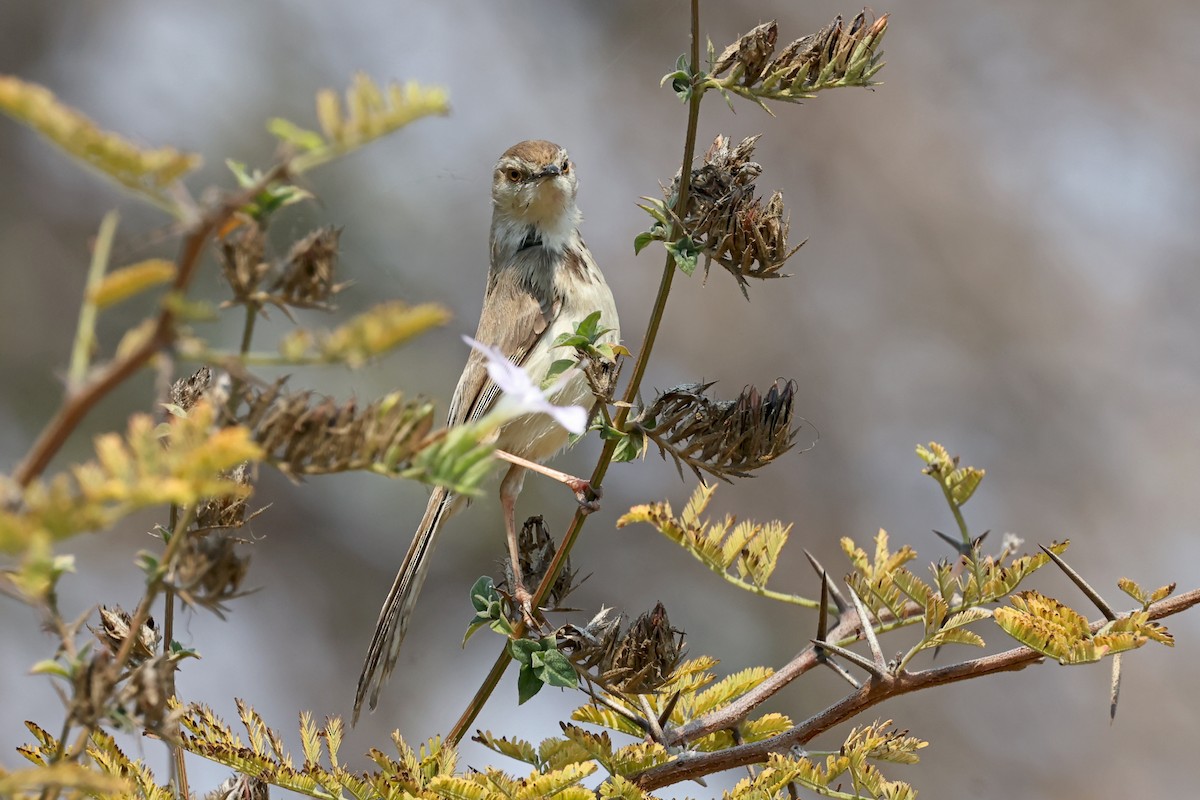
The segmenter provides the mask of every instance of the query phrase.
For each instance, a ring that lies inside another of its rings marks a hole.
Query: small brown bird
[[[492,188],[493,213],[490,238],[490,266],[485,297],[475,340],[496,348],[540,384],[553,362],[570,354],[552,346],[559,334],[573,332],[582,320],[599,310],[601,326],[609,328],[602,341],[619,342],[619,323],[612,293],[578,231],[581,215],[576,205],[577,177],[565,149],[546,140],[529,140],[510,147],[495,164]],[[428,572],[429,558],[442,524],[463,505],[466,499],[440,487],[433,490],[424,515],[381,611],[357,688],[354,709],[355,722],[369,690],[369,708],[375,709],[380,690],[392,672],[418,595]],[[567,444],[568,433],[544,413],[521,415],[498,430],[495,443],[498,450],[534,464],[548,459]],[[447,424],[453,426],[478,420],[492,408],[500,392],[487,373],[485,355],[472,350],[449,405]],[[515,501],[522,488],[526,466],[512,462],[500,484],[500,495],[511,557],[516,558]],[[591,404],[590,389],[583,375],[577,373],[551,398],[557,405]],[[517,600],[528,601],[528,592],[521,586],[514,587]],[[577,480],[565,481],[578,492],[587,485]]]

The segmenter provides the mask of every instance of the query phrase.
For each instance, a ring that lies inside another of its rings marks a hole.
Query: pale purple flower
[[[495,408],[508,418],[527,413],[544,413],[550,416],[562,427],[572,434],[581,434],[586,430],[588,413],[582,406],[559,406],[552,403],[549,398],[562,388],[574,375],[577,370],[569,370],[560,376],[552,386],[544,390],[539,387],[524,369],[510,361],[498,348],[484,344],[464,334],[463,340],[486,356],[487,361],[486,368],[490,378],[505,395]]]

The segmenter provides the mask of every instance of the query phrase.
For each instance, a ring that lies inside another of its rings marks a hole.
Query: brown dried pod
[[[776,191],[765,204],[756,195],[755,181],[762,171],[761,165],[750,160],[759,137],[749,137],[731,149],[727,136],[717,136],[705,155],[701,166],[692,170],[688,206],[682,223],[690,238],[704,255],[706,277],[712,262],[717,262],[736,278],[743,294],[747,296],[747,278],[764,279],[786,277],[780,270],[784,264],[804,243],[789,249],[787,242],[790,224],[785,216],[782,194]],[[667,205],[671,207],[678,192],[679,178],[678,173],[667,197]]]
[[[115,655],[119,652],[130,633],[131,615],[119,606],[111,608],[100,606],[99,610],[100,624],[99,628],[88,626],[89,630],[104,644],[110,654]],[[129,655],[129,663],[137,664],[155,655],[160,641],[160,635],[152,618],[147,618],[137,635]]]
[[[181,378],[173,383],[169,391],[169,402],[184,410],[192,408],[207,392],[212,382],[213,372],[208,366],[202,366],[188,378]]]
[[[573,625],[562,626],[557,633],[557,637],[559,649],[571,653],[576,664],[584,670],[595,670],[601,674],[611,669],[613,658],[620,640],[620,629],[623,616],[612,608],[603,607],[583,629]]]
[[[722,401],[707,396],[706,392],[713,384],[683,384],[663,392],[638,417],[638,426],[658,447],[662,456],[671,455],[682,477],[682,466],[687,465],[698,478],[702,471],[726,481],[733,477],[746,477],[793,447],[798,428],[792,428],[795,381],[775,381],[764,395],[752,386],[747,386],[735,401]]]
[[[222,272],[233,293],[233,300],[226,302],[226,306],[258,301],[257,296],[260,285],[272,269],[272,265],[265,257],[265,236],[263,231],[257,224],[249,224],[241,227],[235,235],[224,240],[219,250]]]
[[[405,467],[433,426],[433,406],[424,400],[405,400],[398,392],[376,400],[359,410],[354,399],[340,405],[328,398],[322,398],[311,392],[285,393],[281,379],[267,389],[253,389],[246,399],[247,408],[238,421],[250,429],[254,439],[267,453],[267,460],[291,477],[366,469],[396,470]]]
[[[175,560],[164,582],[174,590],[181,600],[189,605],[207,608],[223,619],[224,603],[248,593],[241,588],[249,568],[250,556],[238,553],[236,545],[249,543],[224,532],[203,534],[192,531],[188,534],[189,539]]]
[[[740,79],[745,86],[750,86],[757,81],[770,61],[777,40],[778,32],[777,23],[773,20],[759,25],[740,37],[726,48],[712,65],[712,75],[717,77],[735,66],[740,67],[741,73]]]
[[[330,308],[328,301],[346,287],[347,283],[335,284],[334,279],[341,228],[325,227],[312,232],[294,244],[272,288],[271,303],[302,308]]]
[[[95,652],[87,662],[75,671],[72,682],[72,693],[68,703],[68,718],[71,723],[87,727],[94,726],[106,717],[112,692],[114,676],[112,671],[113,655],[109,650],[102,649]]]
[[[179,742],[179,721],[184,709],[178,708],[173,711],[169,708],[169,700],[173,694],[172,677],[177,667],[176,661],[165,655],[159,655],[146,661],[133,670],[118,692],[116,700],[125,716],[137,727],[151,731],[171,742]]]
[[[199,506],[196,516],[195,526],[199,531],[225,528],[239,528],[245,523],[247,507],[246,498],[229,496],[207,500]],[[242,486],[250,485],[250,468],[248,464],[242,464],[234,469],[223,473],[222,476]]]
[[[525,585],[531,589],[540,584],[555,555],[556,545],[541,515],[527,517],[517,539],[521,572]],[[569,556],[565,561],[546,599],[551,608],[557,608],[575,587],[574,580],[578,573],[571,568]],[[505,558],[503,564],[506,587],[513,587],[515,583],[510,559]]]
[[[665,608],[660,601],[653,610],[638,617],[616,647],[610,668],[601,674],[601,684],[622,692],[632,694],[648,694],[657,691],[669,680],[684,654],[683,632],[671,627]]]
[[[241,773],[234,773],[215,789],[205,795],[205,800],[268,800],[269,794],[269,784],[257,778]]]

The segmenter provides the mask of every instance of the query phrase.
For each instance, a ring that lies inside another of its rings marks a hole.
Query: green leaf
[[[530,666],[522,665],[518,677],[518,699],[519,705],[523,704],[537,694],[545,684]]]
[[[532,664],[532,658],[534,653],[540,652],[542,648],[539,642],[531,639],[516,639],[509,642],[509,652],[516,661],[524,666],[528,666]]]
[[[647,438],[644,432],[635,428],[627,434],[622,435],[614,451],[613,460],[617,462],[631,462],[646,452]]]
[[[574,689],[578,684],[578,676],[571,662],[560,652],[556,649],[551,649],[542,654],[543,667],[540,677],[548,685]]]
[[[30,674],[37,675],[53,675],[68,680],[72,678],[71,671],[65,666],[59,662],[51,659],[47,659],[35,663],[30,669]]]
[[[305,129],[283,118],[273,118],[267,123],[267,128],[270,133],[286,143],[294,145],[304,151],[314,151],[327,145],[324,139],[319,133]]]
[[[557,359],[551,364],[541,385],[542,390],[551,386],[564,373],[575,366],[577,362],[573,359]]]
[[[675,242],[666,244],[666,248],[672,255],[676,265],[684,274],[691,276],[695,271],[699,254],[699,250],[694,242],[689,237],[685,236]]]
[[[645,231],[637,235],[634,240],[634,245],[635,255],[639,254],[647,245],[656,240],[657,238],[653,232],[649,231]]]

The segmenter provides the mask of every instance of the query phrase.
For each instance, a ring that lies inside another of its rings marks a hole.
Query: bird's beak
[[[542,168],[539,172],[534,175],[535,178],[555,177],[561,175],[561,168],[556,164],[551,164]]]

